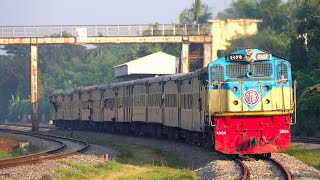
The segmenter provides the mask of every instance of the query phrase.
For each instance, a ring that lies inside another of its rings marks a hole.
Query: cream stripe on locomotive
[[[249,107],[244,101],[244,97],[242,97],[242,100],[235,95],[231,90],[227,90],[223,89],[219,90],[209,90],[210,100],[209,99],[210,105],[210,113],[212,116],[217,115],[221,116],[222,114],[227,115],[227,113],[239,113],[239,112],[243,115],[258,115],[253,112],[258,112],[258,114],[265,115],[278,114],[288,114],[292,113],[293,109],[292,90],[291,88],[273,88],[261,99],[261,95],[259,95],[259,99],[257,104],[251,110]],[[236,115],[240,115],[240,114],[233,114]],[[228,115],[232,115],[232,114],[228,114]]]

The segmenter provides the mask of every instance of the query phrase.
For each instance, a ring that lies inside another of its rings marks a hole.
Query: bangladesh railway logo
[[[245,102],[249,105],[256,105],[258,102],[260,98],[260,97],[257,91],[252,89],[251,89],[247,91],[246,91],[244,95],[244,98]]]

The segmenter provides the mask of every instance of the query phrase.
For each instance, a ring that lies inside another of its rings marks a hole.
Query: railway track
[[[242,177],[241,175],[241,180],[245,180],[249,179],[250,174],[249,173],[248,167],[238,158],[234,158],[235,161],[240,165],[241,169]]]
[[[282,164],[278,161],[272,158],[259,155],[254,155],[254,156],[239,158],[235,158],[235,159],[242,167],[242,171],[243,175],[242,176],[242,180],[253,179],[257,179],[257,177],[261,177],[262,176],[257,174],[265,173],[263,178],[270,179],[278,179],[289,180],[293,179],[291,174],[287,168]],[[268,171],[270,172],[265,172]]]
[[[320,144],[320,139],[315,138],[299,137],[291,137],[291,141],[293,142],[300,143],[305,143],[316,144]]]
[[[230,159],[233,161],[238,164],[241,170],[240,176],[237,176],[244,180],[245,179],[257,179],[255,174],[265,171],[265,169],[274,169],[271,171],[276,171],[276,173],[269,175],[274,178],[277,179],[286,179],[291,180],[292,178],[291,174],[290,173],[286,167],[279,162],[271,158],[261,157],[257,157],[254,159],[264,159],[262,160],[254,160],[256,164],[266,164],[270,167],[266,168],[261,168],[260,170],[254,166],[250,165],[252,166],[246,165],[249,163],[248,162],[240,158],[241,159],[237,158]],[[295,142],[314,143],[318,144],[319,143],[319,139],[309,138],[302,138],[292,137],[292,141]],[[269,178],[270,180],[269,176],[265,176],[265,178]],[[160,139],[158,138],[151,138],[154,139]],[[166,140],[169,141],[171,140]]]
[[[42,139],[47,141],[51,141],[60,145],[58,147],[51,150],[33,154],[8,159],[0,160],[0,169],[10,167],[23,165],[37,163],[47,160],[49,160],[58,159],[77,154],[86,150],[89,146],[87,142],[80,140],[75,139],[56,136],[38,133],[34,133],[9,129],[0,129],[0,132],[10,133],[28,136],[30,136]]]

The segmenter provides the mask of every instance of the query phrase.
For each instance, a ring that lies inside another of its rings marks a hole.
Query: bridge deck
[[[76,36],[76,28],[87,28],[87,37],[107,37],[111,36],[113,37],[126,36],[124,37],[133,36],[201,36],[209,34],[210,30],[210,26],[207,24],[153,24],[149,25],[67,25],[59,26],[61,25],[45,26],[0,26],[0,38],[10,38],[33,37],[72,37]]]

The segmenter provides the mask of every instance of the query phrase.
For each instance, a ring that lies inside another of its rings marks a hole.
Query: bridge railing
[[[100,37],[133,36],[201,36],[208,35],[210,31],[210,28],[208,24],[152,24],[150,25],[65,25],[61,26],[57,25],[47,26],[0,26],[0,38],[24,38],[33,37],[76,37],[76,28],[86,28],[87,32],[87,37]]]

